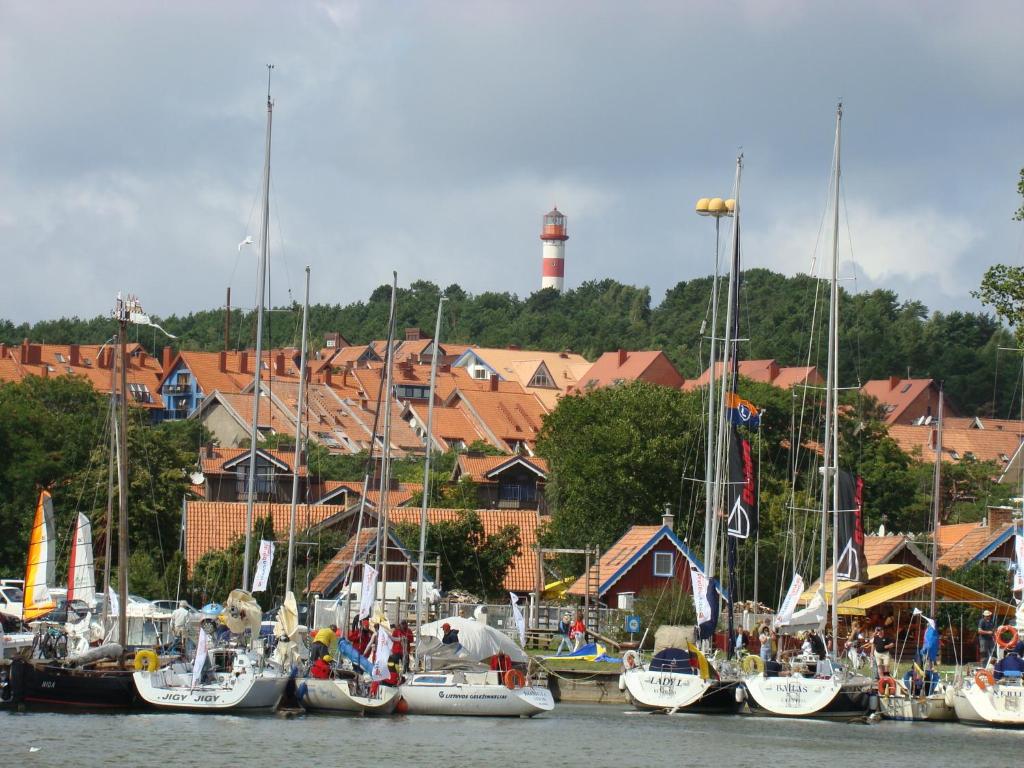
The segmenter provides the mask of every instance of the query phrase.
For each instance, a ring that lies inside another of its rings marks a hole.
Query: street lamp
[[[714,217],[716,237],[715,254],[715,270],[712,289],[712,311],[708,376],[708,398],[705,481],[706,485],[706,505],[704,555],[706,561],[714,544],[711,540],[714,509],[713,487],[714,483],[714,425],[716,345],[719,284],[719,275],[720,221],[723,216],[732,216],[735,208],[735,199],[700,198],[696,204],[695,209],[698,215]]]

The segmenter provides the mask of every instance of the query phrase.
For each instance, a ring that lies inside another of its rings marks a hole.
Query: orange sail
[[[31,532],[26,568],[23,609],[23,620],[30,621],[46,613],[54,608],[55,604],[49,591],[54,582],[56,559],[56,548],[54,514],[51,494],[44,490],[40,495]]]

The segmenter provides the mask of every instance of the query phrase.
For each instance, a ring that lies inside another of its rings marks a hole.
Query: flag
[[[728,516],[728,533],[731,538],[747,539],[758,530],[758,513],[755,471],[750,442],[739,437],[735,428],[730,430],[729,461],[729,488],[730,510]]]
[[[359,618],[362,619],[370,616],[376,596],[376,588],[378,576],[377,570],[368,564],[364,564],[363,568],[360,601]]]
[[[845,580],[860,581],[866,574],[867,561],[864,549],[864,535],[862,515],[862,492],[863,484],[861,479],[846,471],[840,471],[838,480],[839,484],[839,501],[840,507],[836,515],[836,522],[839,547],[839,559],[834,565],[837,577]]]
[[[761,413],[754,404],[741,398],[735,392],[726,392],[725,399],[726,415],[729,423],[735,426],[745,426],[752,429],[759,429]]]
[[[1024,590],[1024,536],[1019,531],[1015,536],[1015,551],[1016,567],[1013,579],[1013,591],[1019,591]]]
[[[110,608],[110,614],[119,614],[119,601],[118,596],[111,587],[108,586],[108,597]]]
[[[259,548],[259,557],[254,576],[251,591],[254,593],[266,590],[274,555],[275,547],[273,541],[261,540]]]
[[[698,638],[704,640],[712,637],[718,621],[719,605],[717,591],[717,580],[709,578],[691,563],[691,584],[695,609],[697,614]]]
[[[374,664],[372,672],[372,679],[376,681],[384,680],[389,677],[388,664],[392,646],[392,639],[390,635],[382,626],[378,628],[376,648],[374,656]]]
[[[191,687],[195,688],[200,682],[203,668],[208,659],[208,635],[204,629],[200,627],[195,658],[193,664]]]
[[[526,642],[526,630],[524,617],[521,610],[518,605],[519,597],[514,592],[510,592],[510,600],[512,613],[519,635],[521,647],[525,648]]]
[[[775,627],[783,626],[791,620],[797,603],[804,590],[804,583],[802,577],[798,574],[794,574],[793,579],[778,613],[775,618],[774,623]]]

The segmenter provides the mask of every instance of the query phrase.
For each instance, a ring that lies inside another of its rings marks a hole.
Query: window
[[[673,552],[656,552],[654,555],[654,576],[669,578],[673,576]]]
[[[541,365],[536,371],[527,386],[533,387],[548,388],[555,388],[555,385],[550,375],[549,371],[545,365]]]
[[[147,385],[139,383],[129,383],[129,391],[131,395],[136,402],[140,402],[147,403],[152,402],[152,397],[148,389]]]
[[[472,374],[474,379],[485,380],[489,378],[488,371],[482,367],[478,367],[474,368]]]
[[[58,352],[55,355],[56,361],[59,363],[63,363],[67,362],[65,357],[62,353]]]

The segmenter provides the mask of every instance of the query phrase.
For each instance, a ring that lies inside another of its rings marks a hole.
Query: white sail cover
[[[786,634],[793,635],[813,629],[820,632],[824,629],[828,609],[825,597],[824,587],[820,586],[809,604],[801,610],[793,613],[789,621],[778,625]]]
[[[79,513],[76,527],[74,543],[69,560],[68,599],[79,599],[90,605],[95,601],[96,592],[91,524],[87,516],[83,513]]]
[[[221,615],[224,622],[231,631],[236,634],[241,634],[247,629],[251,630],[253,638],[258,638],[262,619],[262,611],[259,605],[250,593],[237,588],[230,593],[224,607],[224,611]]]
[[[299,624],[296,599],[293,593],[289,591],[286,595],[284,602],[278,612],[274,626],[274,634],[278,641],[275,647],[273,658],[280,666],[287,667],[306,657],[308,653],[301,641],[302,628]]]
[[[477,621],[454,616],[422,625],[418,632],[420,640],[417,647],[417,653],[440,658],[451,653],[451,657],[481,663],[500,652],[507,654],[513,662],[522,663],[528,661],[528,656],[513,640],[499,630]],[[459,632],[459,647],[445,646],[441,642],[444,632],[442,626],[447,623]]]

